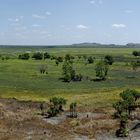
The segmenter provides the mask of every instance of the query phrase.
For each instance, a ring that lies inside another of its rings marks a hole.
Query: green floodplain
[[[55,96],[60,96],[64,97],[70,101],[77,101],[81,105],[88,105],[100,107],[107,106],[112,106],[112,102],[113,102],[119,98],[119,93],[128,88],[135,89],[140,91],[140,72],[138,68],[135,72],[132,68],[131,61],[139,58],[132,55],[133,50],[140,51],[140,48],[105,48],[60,48],[62,47],[57,48],[25,47],[1,47],[0,52],[1,57],[8,57],[8,59],[0,60],[0,97],[5,98],[16,98],[22,100],[47,101],[50,97]],[[18,59],[18,55],[28,52],[31,57],[33,53],[38,51],[43,52],[48,52],[52,56],[63,56],[63,57],[67,54],[74,56],[74,61],[73,66],[77,73],[79,73],[85,77],[90,77],[90,79],[95,79],[95,64],[106,55],[112,55],[115,62],[109,67],[109,71],[107,77],[105,81],[96,82],[91,80],[83,80],[79,82],[74,82],[66,83],[59,79],[62,77],[62,67],[63,63],[61,63],[57,66],[54,60],[49,59],[41,60],[35,60],[31,58],[28,60],[24,60]],[[88,56],[92,56],[96,58],[94,64],[87,64],[83,57],[84,55]],[[42,65],[46,65],[48,74],[41,74],[38,68]],[[78,56],[82,56],[79,60]]]

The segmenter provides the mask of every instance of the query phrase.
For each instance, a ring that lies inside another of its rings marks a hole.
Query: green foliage
[[[83,59],[86,60],[87,60],[88,56],[87,58],[87,55],[83,55]]]
[[[132,69],[136,71],[139,66],[140,68],[140,60],[136,60],[131,62],[132,68]]]
[[[110,55],[106,55],[104,58],[104,62],[109,65],[112,65],[114,62],[114,60],[112,56]]]
[[[69,61],[67,61],[65,60],[62,67],[63,72],[63,76],[64,82],[70,82],[74,76],[75,74],[75,70],[74,72],[72,64],[69,59]]]
[[[53,117],[60,113],[62,110],[63,112],[63,106],[66,105],[67,100],[61,97],[52,97],[50,100],[50,107],[47,112],[49,115],[49,117]]]
[[[116,135],[119,136],[123,137],[128,136],[128,132],[129,132],[127,127],[128,119],[130,118],[130,114],[132,110],[134,110],[136,106],[136,102],[139,97],[140,99],[140,93],[139,93],[135,90],[128,89],[126,90],[121,93],[120,94],[121,100],[117,102],[114,104],[113,105],[113,106],[117,112],[118,116],[120,120],[120,129],[116,131]]]
[[[66,61],[70,61],[68,62],[73,63],[74,58],[75,57],[69,54],[66,54],[64,58],[65,60]]]
[[[20,54],[18,57],[19,59],[28,60],[30,57],[29,53],[23,53],[25,54]]]
[[[135,90],[128,89],[126,90],[121,93],[120,92],[120,96],[122,100],[119,101],[114,104],[113,105],[113,106],[116,110],[116,112],[117,110],[119,117],[122,112],[126,112],[129,113],[129,116],[131,112],[135,107],[137,99],[139,99],[140,97],[140,93]]]
[[[63,57],[60,56],[55,59],[59,62],[63,62]]]
[[[133,50],[132,55],[136,56],[140,56],[140,51],[134,51]]]
[[[89,64],[90,64],[94,63],[94,59],[96,59],[91,56],[89,56],[87,60]]]
[[[59,61],[57,60],[55,60],[56,65],[58,66],[59,65]]]
[[[97,62],[95,67],[96,77],[98,77],[102,80],[105,80],[108,73],[109,68],[107,64],[103,61],[102,60],[98,62],[98,64]]]
[[[37,52],[33,54],[32,58],[34,58],[36,60],[42,60],[43,58],[43,54],[39,52]]]
[[[44,59],[48,59],[52,57],[51,56],[48,52],[45,52],[44,55]]]
[[[63,57],[59,57],[61,56],[54,58],[56,59],[55,62],[58,67],[59,63],[63,62]]]
[[[116,132],[116,136],[119,137],[127,137],[129,135],[128,122],[128,114],[126,112],[122,112],[120,116],[120,127]]]

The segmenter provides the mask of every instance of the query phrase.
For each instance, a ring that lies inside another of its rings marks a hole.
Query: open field
[[[23,48],[0,48],[0,54],[12,57],[14,59],[4,60],[5,61],[0,60],[0,97],[14,97],[19,99],[32,100],[47,100],[51,96],[58,95],[62,95],[67,98],[76,98],[73,96],[89,97],[94,99],[99,93],[100,99],[106,97],[111,98],[117,97],[118,93],[124,89],[129,88],[139,89],[140,85],[140,72],[138,71],[134,72],[129,63],[135,58],[132,56],[132,52],[134,49],[130,48],[51,48],[47,49],[43,48],[31,48],[27,49]],[[121,61],[117,59],[116,61],[110,68],[107,80],[100,82],[95,82],[86,80],[79,82],[75,82],[65,83],[58,79],[62,77],[62,64],[56,65],[54,60],[48,59],[44,61],[40,60],[21,60],[17,59],[18,55],[23,53],[27,51],[30,51],[32,55],[32,53],[38,51],[46,51],[55,56],[63,56],[68,53],[76,57],[78,55],[85,55],[92,56],[96,57],[95,63],[91,64],[85,65],[85,61],[82,59],[75,58],[74,63],[74,67],[76,71],[84,76],[87,76],[91,78],[95,78],[95,72],[94,68],[97,61],[102,58],[107,54],[109,54],[116,58],[121,57],[122,59]],[[43,64],[47,65],[48,69],[48,74],[42,75],[39,71],[39,67]],[[137,77],[135,78],[128,78],[134,75]],[[129,62],[124,62],[127,58]],[[136,50],[140,50],[140,48],[135,48]],[[110,96],[108,97],[108,93]]]

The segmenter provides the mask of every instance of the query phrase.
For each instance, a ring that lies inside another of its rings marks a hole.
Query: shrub
[[[140,56],[140,51],[134,51],[133,50],[132,55],[136,56]]]
[[[28,60],[30,57],[29,53],[23,53],[25,54],[20,54],[18,57],[19,59]]]
[[[113,57],[110,55],[106,55],[104,58],[104,62],[107,64],[112,65],[114,62]]]
[[[32,58],[36,59],[34,60],[39,60],[43,59],[43,54],[39,52],[37,52],[33,54]]]
[[[89,64],[94,63],[94,60],[94,59],[96,59],[91,56],[89,56],[87,60]]]
[[[60,57],[60,56],[55,59],[59,62],[63,62],[63,57]]]
[[[56,65],[58,66],[59,65],[59,61],[57,60],[55,60]]]
[[[66,105],[67,100],[63,98],[59,97],[52,97],[50,100],[50,107],[48,111],[47,112],[49,115],[49,117],[53,117],[60,113],[62,110],[63,112],[63,105]]]
[[[136,71],[139,66],[140,68],[140,61],[138,60],[133,61],[131,63],[132,69]]]

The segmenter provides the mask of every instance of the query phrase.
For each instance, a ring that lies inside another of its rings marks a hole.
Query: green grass
[[[116,62],[111,66],[108,74],[108,78],[106,81],[98,82],[89,81],[75,82],[65,83],[58,79],[62,76],[62,64],[56,67],[55,61],[51,60],[39,61],[30,59],[29,61],[15,59],[19,55],[17,54],[23,53],[29,50],[35,53],[36,49],[28,49],[20,48],[17,50],[10,48],[5,49],[0,49],[0,54],[8,55],[13,56],[14,59],[5,60],[4,61],[0,60],[0,96],[6,98],[11,98],[13,97],[24,100],[39,100],[37,101],[48,100],[52,96],[62,96],[70,100],[77,100],[81,105],[85,102],[84,104],[94,105],[99,106],[97,105],[109,104],[118,97],[119,92],[127,88],[140,89],[140,72],[138,71],[134,73],[130,65],[128,65],[124,62]],[[75,55],[85,55],[83,54],[95,56],[97,61],[106,54],[110,54],[115,57],[116,56],[123,56],[126,58],[134,59],[131,54],[133,50],[140,50],[139,48],[134,49],[128,48],[56,48],[52,49],[46,49],[50,54],[58,56],[63,56],[68,53]],[[95,64],[88,64],[87,66],[82,58],[79,62],[76,58],[74,63],[74,67],[78,73],[80,73],[84,76],[88,76],[95,79],[95,73],[94,68]],[[48,74],[41,75],[39,71],[39,66],[45,63],[48,67]],[[126,78],[129,76],[135,74],[136,78]]]

